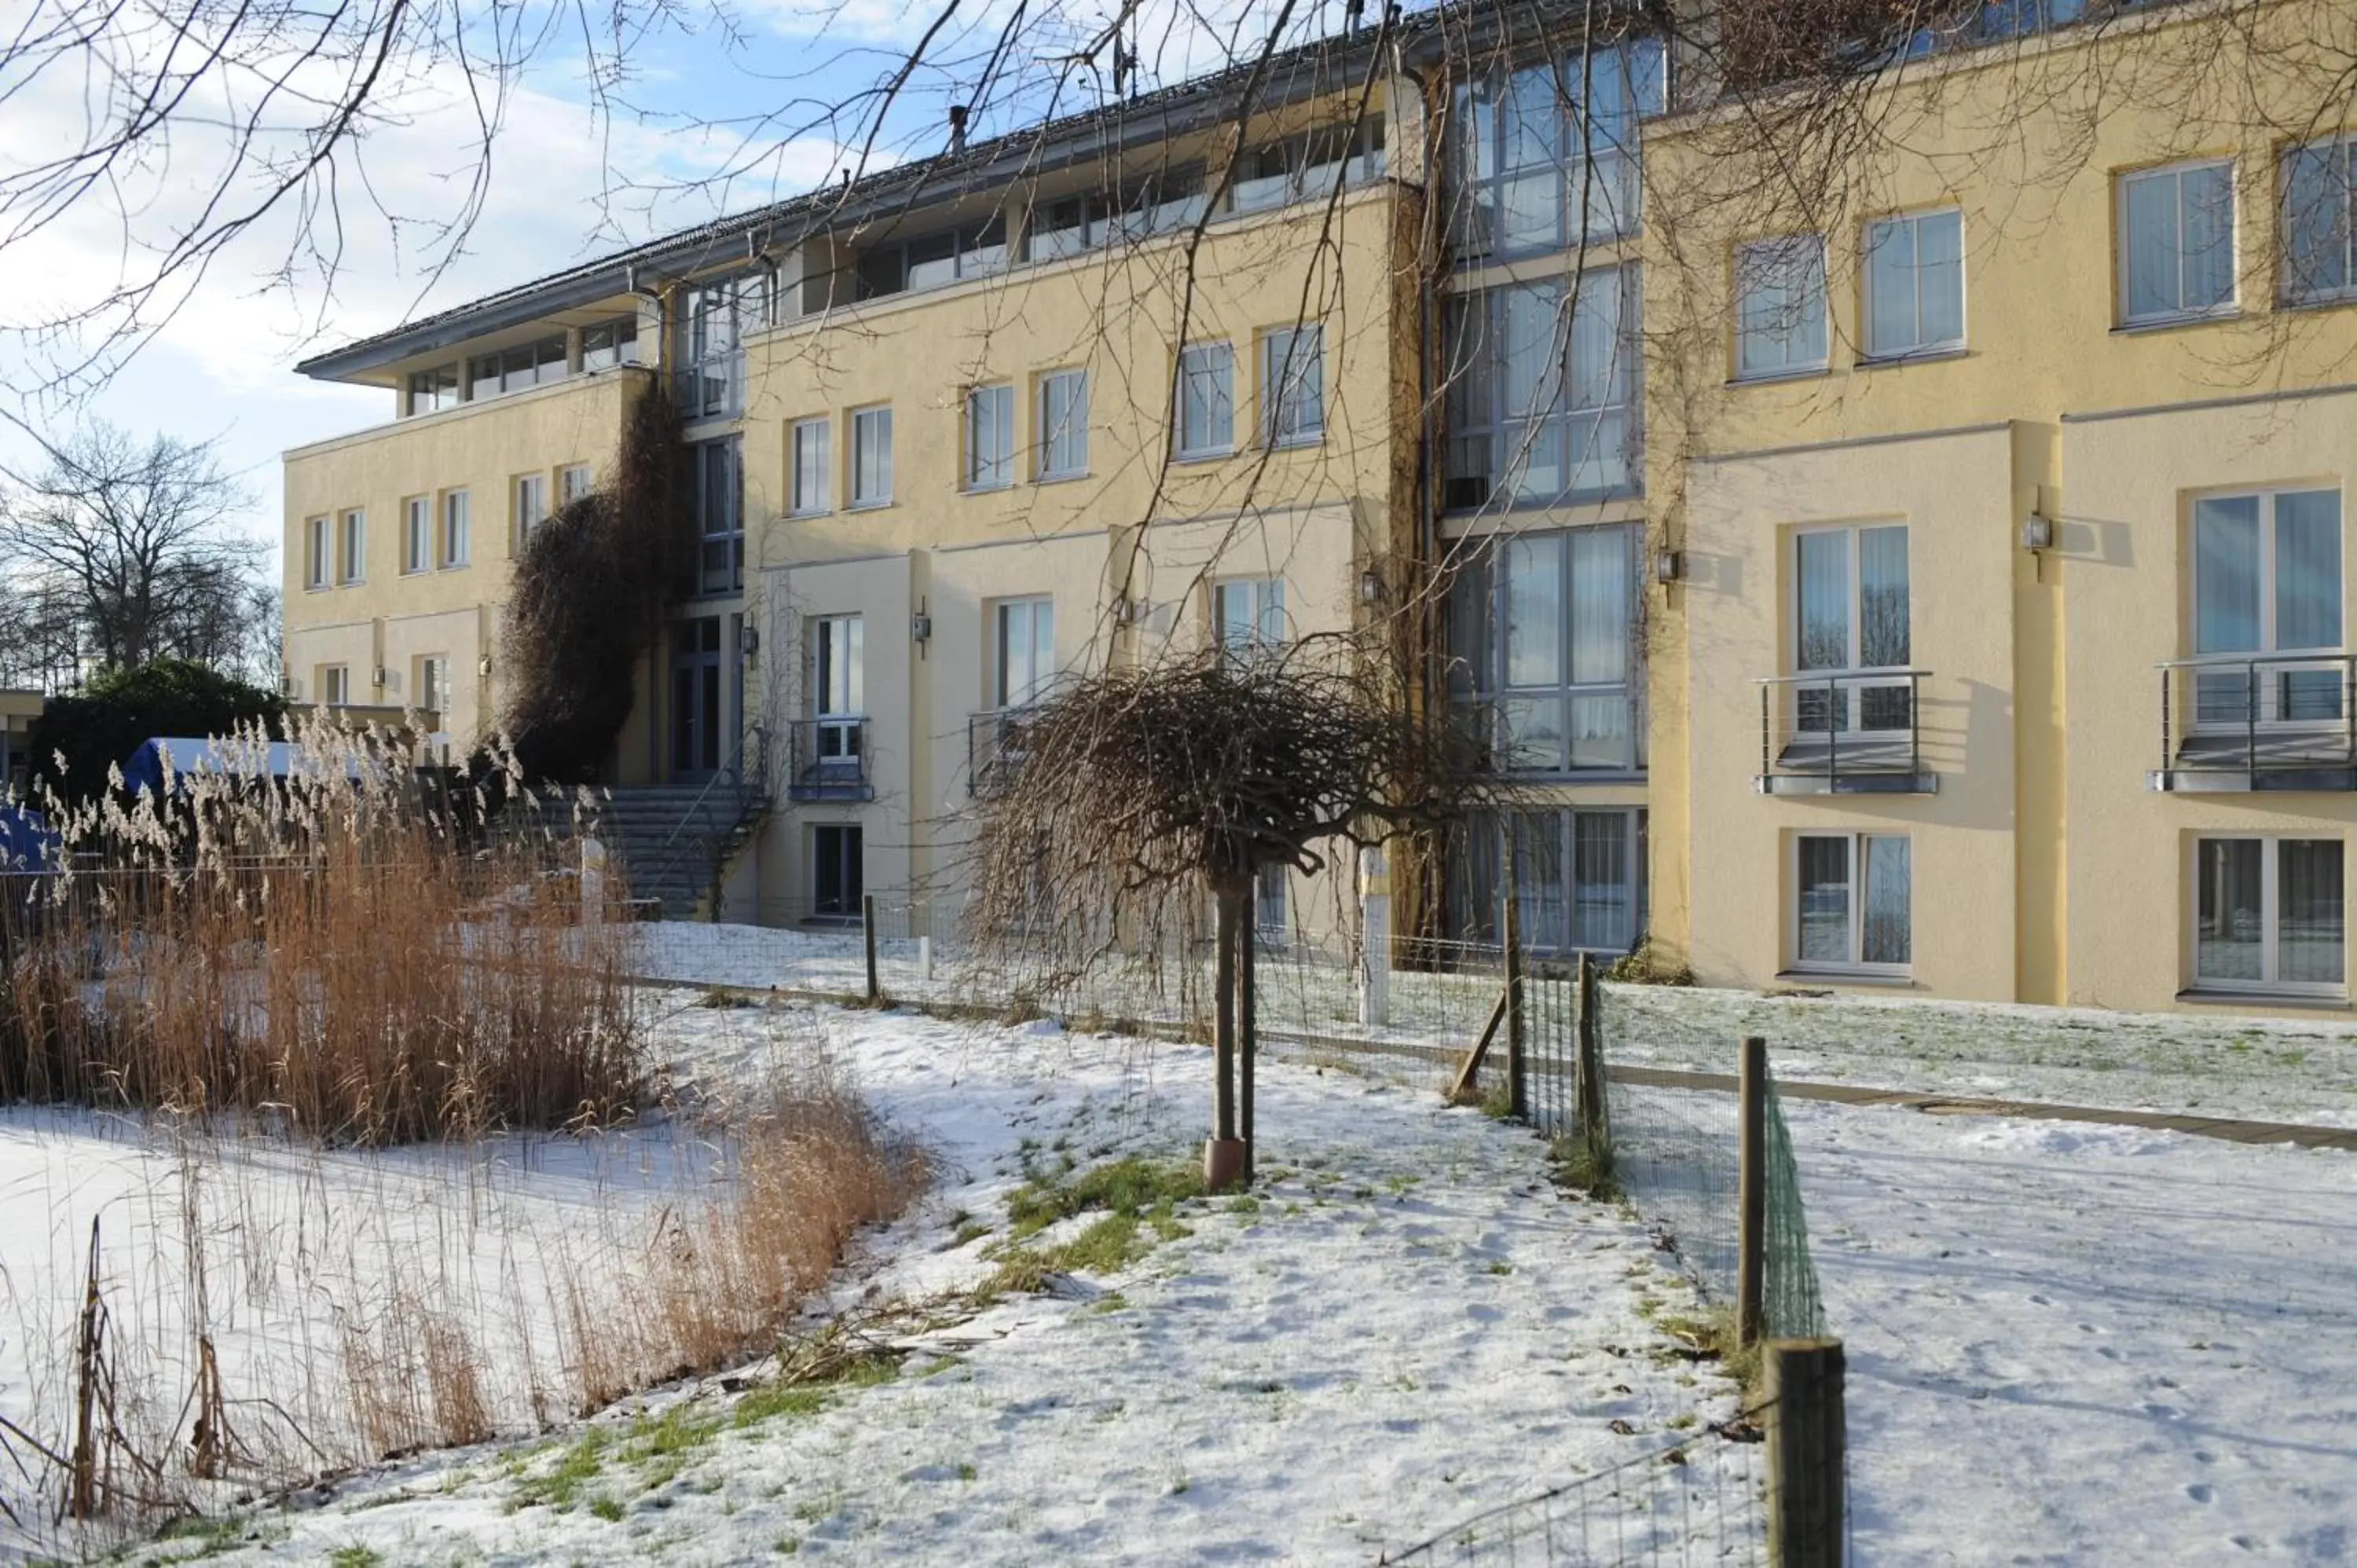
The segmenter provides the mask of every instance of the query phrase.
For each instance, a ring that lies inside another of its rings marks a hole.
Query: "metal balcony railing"
[[[1576,687],[1528,693],[1506,692],[1457,699],[1459,718],[1481,749],[1485,769],[1497,775],[1539,779],[1641,776],[1648,768],[1647,704],[1642,688],[1617,685],[1593,688]]]
[[[1929,672],[1912,668],[1822,672],[1760,678],[1760,755],[1755,787],[1761,794],[1936,793],[1939,779],[1923,764],[1920,684]]]
[[[790,767],[786,788],[790,799],[799,801],[873,800],[874,789],[869,768],[869,720],[863,715],[825,715],[790,724]]]
[[[2357,653],[2237,654],[2172,660],[2161,663],[2161,766],[2147,778],[2152,789],[2171,792],[2357,791]]]

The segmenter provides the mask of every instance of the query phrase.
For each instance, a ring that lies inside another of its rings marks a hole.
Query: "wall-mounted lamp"
[[[1657,584],[1667,585],[1681,580],[1684,577],[1684,563],[1683,552],[1663,546],[1654,553],[1653,575]]]
[[[479,676],[488,678],[491,672],[491,659],[487,654],[478,660],[478,671]]]
[[[1111,605],[1111,618],[1114,624],[1119,626],[1135,625],[1141,617],[1143,606],[1124,595],[1115,596]]]
[[[912,616],[910,632],[912,642],[922,643],[929,641],[932,632],[932,622],[930,614],[920,611]]]
[[[2040,552],[2052,548],[2054,542],[2054,525],[2051,519],[2040,512],[2032,512],[2024,520],[2020,532],[2021,548],[2030,552]]]
[[[740,656],[749,660],[759,653],[759,636],[757,626],[748,623],[741,627],[739,637]]]
[[[1371,567],[1362,572],[1359,579],[1358,587],[1360,602],[1365,606],[1375,606],[1382,602],[1385,590],[1383,579],[1377,571]]]

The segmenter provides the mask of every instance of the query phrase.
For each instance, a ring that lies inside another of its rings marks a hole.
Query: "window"
[[[1452,849],[1447,887],[1448,918],[1451,931],[1464,940],[1498,941],[1503,938],[1504,852],[1510,840],[1518,935],[1526,947],[1544,951],[1627,952],[1643,935],[1646,813],[1641,809],[1520,811],[1501,818],[1484,815],[1469,823]]]
[[[559,506],[569,505],[591,493],[593,487],[593,478],[591,467],[586,464],[574,464],[565,467],[559,471]]]
[[[2195,988],[2267,989],[2299,993],[2339,995],[2345,988],[2346,966],[2343,847],[2339,839],[2204,838],[2196,842],[2198,892],[2194,949]]]
[[[965,488],[970,490],[996,489],[1012,484],[1015,476],[1014,387],[1003,384],[971,389],[966,399],[966,457]]]
[[[861,754],[861,723],[864,713],[864,619],[859,615],[821,617],[813,621],[812,686],[815,758],[821,767],[856,766]]]
[[[597,371],[639,362],[638,317],[635,313],[585,328],[582,337],[582,369],[586,371]]]
[[[330,705],[348,705],[350,699],[349,667],[339,664],[320,666],[318,686],[321,703]]]
[[[1793,672],[1844,677],[1858,671],[1907,669],[1910,656],[1910,611],[1907,530],[1902,524],[1807,531],[1794,535]],[[1823,686],[1796,682],[1797,729],[1805,732],[1908,729],[1912,724],[1910,682],[1901,678],[1886,682],[1830,680]]]
[[[448,659],[446,654],[423,655],[417,660],[415,681],[416,708],[446,719],[450,698]]]
[[[1037,456],[1037,478],[1043,481],[1081,477],[1088,471],[1089,403],[1087,371],[1079,370],[1049,373],[1039,381],[1039,421]]]
[[[856,264],[859,299],[869,299],[1005,272],[1009,260],[1004,216],[994,216],[985,221],[873,246],[861,253]]]
[[[1283,865],[1268,865],[1258,867],[1254,878],[1254,923],[1257,934],[1265,941],[1283,941],[1288,924],[1288,888],[1291,870]]]
[[[678,326],[683,339],[677,393],[683,417],[692,419],[734,415],[743,409],[743,338],[770,324],[771,278],[766,268],[702,284],[684,291]]]
[[[791,426],[791,511],[798,515],[815,515],[831,510],[833,500],[830,472],[830,421],[824,418],[801,420]]]
[[[1281,578],[1233,579],[1214,584],[1212,597],[1214,627],[1220,647],[1230,655],[1243,655],[1280,648],[1287,639],[1284,584]]]
[[[325,515],[307,520],[306,524],[305,584],[307,589],[323,589],[329,585],[332,556],[332,520]]]
[[[1052,601],[1048,598],[1005,600],[996,606],[993,704],[1002,710],[1024,706],[1045,695],[1055,671]]]
[[[2119,206],[2122,324],[2130,326],[2201,317],[2232,310],[2235,301],[2233,166],[2226,161],[2178,166],[2124,177],[2120,181]]]
[[[2088,0],[1984,0],[1977,20],[1979,37],[1987,41],[2024,37],[2083,19]]]
[[[2276,655],[2339,650],[2342,644],[2341,495],[2337,489],[2201,497],[2193,508],[2193,649],[2198,657],[2218,656],[2224,669],[2196,672],[2195,726],[2243,726],[2249,723],[2337,722],[2342,717],[2342,672],[2336,660],[2315,664],[2237,662],[2231,654]]]
[[[1869,358],[1890,358],[1960,348],[1964,339],[1962,213],[1950,210],[1890,218],[1867,225],[1865,249],[1867,308],[1866,349]]]
[[[1666,54],[1660,38],[1641,38],[1598,51],[1584,73],[1578,57],[1535,62],[1504,76],[1477,78],[1458,87],[1451,132],[1454,168],[1450,243],[1460,259],[1530,252],[1634,233],[1640,222],[1639,121],[1663,112],[1666,97]]]
[[[1553,283],[1516,285],[1452,298],[1447,326],[1448,448],[1444,502],[1453,510],[1502,505],[1555,505],[1569,498],[1632,493],[1642,484],[1636,323],[1641,310],[1636,267],[1594,271],[1582,279],[1567,309],[1563,286]]]
[[[564,380],[569,373],[565,337],[560,334],[468,360],[468,372],[472,398],[477,401]]]
[[[1501,770],[1553,775],[1587,770],[1633,771],[1644,766],[1642,726],[1638,718],[1641,666],[1637,649],[1637,530],[1629,524],[1510,536],[1461,568],[1451,594],[1452,686],[1458,699],[1491,708]]]
[[[529,541],[533,532],[548,517],[547,479],[544,474],[530,474],[518,477],[514,484],[514,503],[515,538],[519,549]]]
[[[2308,304],[2357,297],[2357,138],[2341,137],[2290,149],[2284,156],[2282,168],[2284,274],[2282,291],[2287,302]]]
[[[1265,440],[1272,446],[1314,445],[1322,440],[1325,426],[1322,325],[1307,325],[1270,330],[1262,336],[1262,388]]]
[[[1241,154],[1238,174],[1231,193],[1231,206],[1235,211],[1248,211],[1331,196],[1339,186],[1354,186],[1381,177],[1385,167],[1383,120],[1378,114],[1368,114],[1361,121],[1326,126],[1251,148]]]
[[[447,492],[444,498],[443,535],[441,542],[440,565],[445,568],[463,567],[468,564],[470,553],[470,496],[465,489]]]
[[[433,524],[433,503],[431,498],[421,496],[406,499],[404,503],[404,518],[402,569],[405,575],[429,570],[434,559]]]
[[[696,444],[690,450],[695,476],[695,510],[699,545],[699,560],[695,591],[704,595],[728,593],[742,587],[745,542],[742,522],[739,466],[737,460],[737,437]]]
[[[346,585],[362,582],[365,573],[365,515],[361,510],[350,510],[342,514],[339,540],[339,581]]]
[[[1233,447],[1233,350],[1228,343],[1191,346],[1181,350],[1178,365],[1178,409],[1177,424],[1177,456],[1182,459],[1227,455]]]
[[[1821,237],[1808,234],[1742,245],[1737,258],[1737,373],[1738,378],[1769,377],[1823,370],[1828,362],[1824,244]]]
[[[853,414],[853,483],[851,503],[854,507],[881,506],[890,503],[893,494],[893,434],[892,411],[888,407],[861,410]]]
[[[1902,972],[1911,961],[1911,891],[1910,841],[1904,835],[1861,833],[1797,835],[1794,969]]]
[[[1200,170],[1186,168],[1158,174],[1113,197],[1092,194],[1072,195],[1036,206],[1026,230],[1026,258],[1035,262],[1079,254],[1091,249],[1190,227],[1203,217],[1207,203]]]
[[[408,380],[409,413],[414,415],[457,407],[460,403],[458,369],[455,363],[411,373]]]

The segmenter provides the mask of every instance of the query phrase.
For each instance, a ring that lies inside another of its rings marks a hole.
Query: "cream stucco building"
[[[1843,199],[1784,212],[1733,194],[1775,182],[1730,145],[1700,63],[1638,36],[1580,60],[1577,29],[1452,9],[1123,103],[716,224],[383,333],[307,363],[307,374],[384,387],[394,418],[287,455],[287,678],[304,702],[425,706],[460,737],[498,721],[503,585],[522,534],[608,469],[630,403],[660,381],[681,400],[698,474],[699,568],[646,667],[608,773],[617,787],[701,786],[759,757],[767,814],[726,884],[726,914],[781,923],[855,908],[860,892],[953,887],[957,814],[1017,710],[1064,671],[1412,616],[1435,685],[1486,729],[1529,798],[1510,821],[1475,822],[1421,880],[1415,922],[1493,932],[1510,855],[1526,934],[1545,949],[1654,952],[1710,982],[2144,1008],[2347,1006],[2346,846],[2357,811],[2357,681],[2349,654],[2345,472],[2357,448],[2357,279],[2350,132],[2287,118],[2307,46],[2351,19],[2311,0],[2266,9],[2252,69],[2187,77],[2208,7],[2016,1],[1884,70],[1871,166]],[[1269,921],[1348,927],[1349,888],[1331,876],[1264,889]]]

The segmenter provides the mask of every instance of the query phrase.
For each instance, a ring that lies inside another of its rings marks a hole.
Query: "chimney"
[[[952,104],[948,111],[950,125],[950,152],[953,155],[961,155],[965,151],[967,124],[969,107],[964,104]]]

